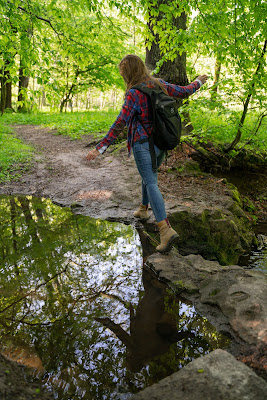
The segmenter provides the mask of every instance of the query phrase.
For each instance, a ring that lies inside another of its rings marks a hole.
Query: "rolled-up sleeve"
[[[174,97],[185,98],[197,91],[200,87],[201,85],[199,80],[197,80],[186,86],[181,86],[173,84],[163,81],[162,82],[166,88],[169,95],[169,96]]]
[[[107,148],[109,146],[116,140],[120,133],[124,130],[125,126],[129,126],[132,117],[136,111],[136,101],[133,94],[130,90],[127,94],[121,111],[104,138],[96,146],[97,150],[102,154]]]

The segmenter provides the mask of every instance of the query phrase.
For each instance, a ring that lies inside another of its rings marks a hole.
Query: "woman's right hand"
[[[98,150],[97,149],[93,149],[92,151],[91,149],[85,158],[89,161],[93,160],[100,154]]]

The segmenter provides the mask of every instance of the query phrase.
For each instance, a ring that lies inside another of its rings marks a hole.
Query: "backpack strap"
[[[140,143],[149,142],[149,149],[151,157],[152,163],[152,168],[153,172],[156,172],[157,170],[157,162],[154,145],[153,135],[148,133],[141,120],[138,115],[137,117],[145,132],[147,133],[148,137],[149,138],[143,139],[142,139],[139,141]]]
[[[138,142],[143,143],[147,141],[149,142],[149,149],[151,157],[152,163],[152,168],[153,172],[157,172],[157,162],[154,145],[153,134],[149,134],[146,129],[138,115],[137,116],[137,117],[141,125],[148,136],[148,139],[142,139]],[[151,91],[150,92],[151,89],[143,85],[139,84],[136,85],[131,88],[135,89],[140,91],[146,94],[150,97]],[[154,119],[155,121],[154,115],[155,111],[152,106],[153,119],[152,117],[153,124],[152,126],[152,130],[153,132]]]

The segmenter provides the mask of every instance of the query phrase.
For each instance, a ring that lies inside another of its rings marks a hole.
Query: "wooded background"
[[[192,107],[203,107],[211,113],[215,110],[224,115],[235,128],[235,136],[227,150],[233,149],[239,141],[248,113],[253,113],[253,135],[257,134],[267,114],[266,90],[267,2],[262,0],[170,0],[131,0],[126,3],[122,0],[99,1],[95,0],[46,0],[38,1],[0,0],[0,67],[1,89],[1,112],[13,111],[24,112],[40,110],[82,110],[96,108],[117,108],[122,102],[124,85],[117,68],[120,58],[129,53],[136,53],[144,58],[148,67],[165,80],[184,86],[202,72],[210,74],[208,89],[200,98],[201,104],[197,101],[180,104],[189,132],[191,127],[189,113]]]

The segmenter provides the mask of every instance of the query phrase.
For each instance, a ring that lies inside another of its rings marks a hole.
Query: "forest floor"
[[[72,206],[77,211],[92,217],[119,221],[129,223],[133,221],[132,213],[140,202],[140,178],[137,172],[132,155],[129,159],[126,148],[110,148],[105,154],[90,162],[85,159],[86,154],[93,145],[95,139],[88,135],[83,136],[81,140],[72,140],[67,137],[58,135],[50,129],[29,125],[14,126],[15,135],[28,144],[32,145],[35,149],[32,167],[17,179],[1,185],[0,194],[11,195],[22,194],[50,198],[55,202],[64,206]],[[159,185],[166,203],[167,212],[171,212],[175,204],[183,205],[189,207],[202,204],[205,208],[220,202],[227,191],[226,180],[207,174],[194,172],[195,165],[186,153],[175,151],[168,160],[168,165],[162,165],[159,174]],[[49,398],[45,393],[29,392],[29,387],[23,385],[24,375],[16,373],[16,367],[7,367],[6,362],[0,359],[0,393],[3,399],[38,399],[43,400]],[[267,223],[267,210],[266,201],[257,203],[255,213],[261,222]],[[10,391],[10,387],[19,388],[20,393],[19,397],[14,397],[14,392]]]

